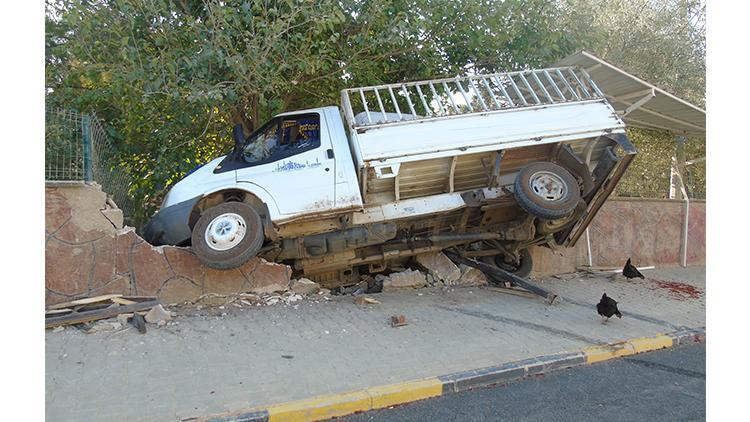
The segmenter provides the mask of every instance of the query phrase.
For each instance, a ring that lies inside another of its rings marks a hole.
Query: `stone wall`
[[[267,293],[286,290],[289,285],[291,270],[290,266],[267,262],[259,258],[254,258],[236,270],[220,271],[203,266],[189,249],[169,246],[154,247],[146,242],[130,227],[122,227],[122,214],[97,184],[48,184],[45,190],[45,265],[46,305],[60,303],[74,298],[112,293],[158,296],[167,304],[195,298],[206,293],[228,294],[242,292]]]
[[[684,218],[684,203],[678,200],[619,198],[611,198],[604,205],[589,228],[593,266],[621,267],[628,257],[632,257],[634,263],[639,266],[675,266],[681,263],[682,230]],[[562,256],[554,254],[547,248],[534,248],[532,253],[534,260],[534,273],[538,275],[569,272],[574,271],[576,266],[588,264],[586,241],[585,234],[579,240],[575,247],[567,249]],[[690,204],[688,223],[687,265],[705,264],[705,249],[706,205],[705,201],[695,201]]]

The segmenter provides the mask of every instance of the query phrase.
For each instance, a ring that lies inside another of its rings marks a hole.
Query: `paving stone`
[[[296,279],[291,281],[290,285],[290,289],[294,292],[298,294],[304,295],[317,294],[320,290],[320,285],[306,278],[302,278],[300,279]]]
[[[384,279],[383,284],[383,292],[394,291],[405,289],[410,289],[422,287],[426,286],[426,277],[421,271],[409,269],[405,271],[391,274]]]

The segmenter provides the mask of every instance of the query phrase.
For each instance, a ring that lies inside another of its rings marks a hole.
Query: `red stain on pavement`
[[[649,279],[655,284],[655,288],[659,288],[667,290],[674,296],[681,299],[698,299],[703,292],[699,288],[685,283],[668,280],[653,279]]]

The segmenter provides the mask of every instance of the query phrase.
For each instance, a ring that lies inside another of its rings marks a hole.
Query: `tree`
[[[665,87],[696,96],[702,90],[701,60],[691,42],[700,44],[700,34],[672,14],[700,14],[693,1],[641,0],[634,2],[648,10],[648,24],[639,25],[636,38],[630,37],[629,19],[638,9],[627,1],[577,0],[466,0],[462,2],[433,0],[48,0],[46,23],[46,84],[48,105],[94,112],[105,121],[117,147],[118,167],[132,182],[130,192],[137,201],[135,220],[141,223],[154,212],[167,188],[195,166],[227,151],[231,146],[231,127],[241,122],[247,134],[277,112],[339,103],[339,90],[348,87],[543,66],[584,47],[617,63],[635,66],[644,77],[659,76]],[[657,25],[667,38],[666,47],[643,47],[636,41],[639,37],[654,41],[647,25]],[[670,51],[654,63],[649,62],[657,52]]]

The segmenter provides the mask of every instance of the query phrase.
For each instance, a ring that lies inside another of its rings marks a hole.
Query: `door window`
[[[272,162],[316,148],[320,145],[320,118],[318,114],[305,114],[307,115],[287,116],[277,118],[271,121],[251,136],[243,150],[243,160],[250,165],[257,165]]]

